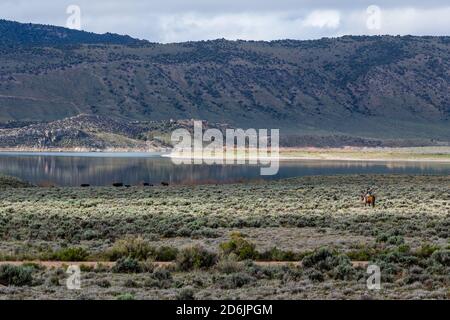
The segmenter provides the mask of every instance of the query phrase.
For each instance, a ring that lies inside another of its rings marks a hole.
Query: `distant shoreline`
[[[21,153],[21,152],[26,153],[32,153],[30,152],[37,153],[124,153],[128,152],[133,153],[156,152],[163,152],[162,149],[158,149],[156,148],[152,149],[132,148],[108,148],[104,149],[84,148],[25,148],[21,147],[19,148],[0,148],[0,153],[5,153],[9,152],[10,153],[14,152]]]
[[[369,162],[429,162],[446,163],[450,163],[450,159],[441,159],[427,158],[419,159],[397,158],[352,158],[330,157],[326,158],[316,157],[293,157],[281,156],[277,159],[282,162],[297,161],[302,161],[300,160],[309,161],[334,161]],[[185,160],[190,159],[192,160],[201,159],[199,156],[190,158],[167,154],[161,156],[162,157],[181,160]],[[259,158],[253,157],[249,159],[252,160],[258,160],[266,162],[273,159],[269,157],[263,157]],[[204,160],[211,160],[218,159],[220,158],[208,157],[203,157]],[[239,159],[243,159],[243,158],[236,158]],[[247,157],[246,160],[249,160]]]
[[[301,160],[310,161],[348,161],[387,162],[433,162],[450,163],[450,147],[417,147],[395,148],[371,148],[349,147],[341,148],[280,148],[278,161],[297,161]],[[256,152],[245,153],[244,151],[238,151],[235,156],[239,159],[244,159],[266,161],[273,159],[269,156],[258,157]],[[175,159],[202,159],[209,160],[220,159],[220,157],[210,156],[206,157],[194,154],[192,157],[185,157],[181,154],[168,154],[163,156]]]
[[[280,148],[278,161],[297,161],[301,160],[312,161],[316,160],[331,161],[357,161],[380,162],[433,162],[450,163],[450,147],[416,147],[394,148],[373,148],[346,147],[342,148]],[[206,160],[220,159],[217,157],[203,157],[196,155],[188,158],[176,154],[170,153],[171,149],[156,149],[158,148],[144,150],[139,148],[135,149],[114,148],[104,149],[76,148],[0,148],[0,153],[80,153],[112,154],[117,153],[161,153],[162,157],[177,159],[198,159],[202,158]],[[267,161],[273,159],[269,156],[259,157],[254,153],[250,152],[250,157],[242,151],[236,153],[237,159],[245,159]]]

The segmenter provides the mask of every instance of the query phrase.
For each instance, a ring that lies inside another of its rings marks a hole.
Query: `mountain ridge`
[[[60,43],[54,39],[22,44],[32,35],[37,35],[33,25],[14,24],[14,28],[0,36],[0,122],[15,121],[52,121],[82,114],[91,114],[133,121],[184,119],[194,118],[229,124],[235,127],[280,128],[285,135],[347,135],[378,139],[435,139],[450,141],[450,37],[384,36],[348,36],[316,40],[238,41],[219,40],[165,44],[122,38],[111,44],[108,39],[80,31],[72,42],[65,39]],[[12,36],[6,41],[5,34],[25,34],[23,39],[14,41]],[[66,28],[54,27],[72,35]]]
[[[42,45],[65,45],[88,44],[111,44],[132,45],[148,43],[148,41],[133,38],[127,35],[121,35],[113,33],[98,34],[91,32],[44,24],[23,23],[0,19],[0,45],[10,45],[14,46],[21,45],[29,46]]]

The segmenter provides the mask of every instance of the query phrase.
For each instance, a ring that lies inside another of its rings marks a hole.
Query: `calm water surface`
[[[356,161],[315,161],[304,160],[298,161],[280,162],[280,169],[278,175],[265,177],[260,176],[260,167],[256,165],[176,165],[168,158],[161,157],[158,153],[32,153],[0,153],[0,174],[15,176],[35,184],[52,184],[60,186],[78,186],[82,184],[101,186],[110,185],[115,182],[121,182],[132,185],[148,182],[156,185],[164,181],[175,184],[226,183],[240,181],[267,179],[276,179],[312,175],[357,174],[427,174],[450,175],[450,164],[433,162],[378,162]]]

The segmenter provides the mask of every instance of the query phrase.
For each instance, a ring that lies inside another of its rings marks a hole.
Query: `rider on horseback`
[[[361,198],[364,202],[366,206],[368,204],[369,206],[372,205],[372,207],[375,207],[375,196],[372,188],[369,187],[365,192],[365,193],[362,194]]]

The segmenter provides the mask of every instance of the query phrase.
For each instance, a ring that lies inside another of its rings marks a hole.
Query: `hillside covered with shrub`
[[[57,27],[16,23],[0,20],[0,122],[15,121],[52,121],[83,114],[90,114],[132,120],[200,119],[243,127],[282,128],[282,134],[307,134],[320,135],[341,134],[370,138],[390,139],[395,138],[431,138],[446,141],[450,140],[450,37],[345,36],[340,38],[300,41],[288,40],[267,42],[219,40],[168,44],[158,44],[110,34],[99,35]]]

